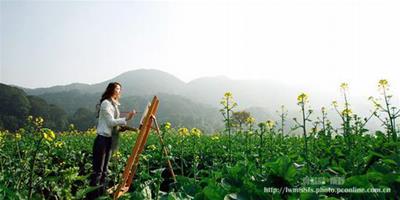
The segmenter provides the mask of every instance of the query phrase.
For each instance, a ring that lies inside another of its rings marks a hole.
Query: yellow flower
[[[191,135],[196,137],[200,137],[201,133],[201,130],[200,130],[196,128],[192,128],[191,131]]]
[[[178,131],[179,135],[181,135],[183,137],[189,136],[189,132],[188,129],[183,127],[184,128],[179,128]]]
[[[53,131],[47,128],[44,128],[43,131],[43,135],[44,139],[46,139],[48,141],[53,141],[55,139],[55,135]]]
[[[224,106],[224,109],[219,110],[222,112],[227,108],[228,109],[232,109],[232,108],[237,106],[237,104],[238,103],[234,102],[233,97],[231,92],[227,92],[223,95],[225,96],[221,99],[220,104]]]
[[[142,159],[145,161],[149,161],[149,158],[150,156],[146,154],[144,155],[142,155]]]
[[[153,151],[157,149],[157,148],[153,143],[151,146],[150,144],[147,148]]]
[[[25,131],[25,129],[21,128],[16,132],[16,133],[15,137],[17,141],[21,140],[22,135],[24,135]]]
[[[96,135],[96,128],[89,128],[85,133],[88,135]]]
[[[348,88],[348,84],[346,83],[341,83],[340,88],[343,90],[347,90]]]
[[[275,122],[270,120],[267,120],[266,124],[269,129],[270,129],[274,128],[275,124]]]
[[[301,93],[297,98],[298,104],[303,104],[307,102],[308,102],[308,95],[305,93]]]
[[[225,98],[232,98],[232,96],[233,96],[231,92],[226,92],[224,95]]]
[[[113,153],[112,157],[117,159],[121,158],[122,154],[121,155],[120,151],[117,151]]]
[[[15,137],[17,141],[21,140],[21,134],[17,133],[16,132]]]
[[[200,160],[200,157],[197,155],[195,155],[194,160],[197,164]]]
[[[171,129],[171,123],[170,122],[166,122],[164,125],[165,130],[167,130]]]
[[[64,142],[60,141],[58,141],[53,145],[57,148],[62,148],[64,144]]]
[[[32,121],[33,117],[32,115],[29,115],[27,118],[28,121]]]
[[[39,127],[42,126],[44,121],[42,117],[37,117],[36,119],[35,117],[34,124]]]
[[[352,113],[351,109],[345,109],[342,111],[342,115],[347,116],[351,115]]]
[[[251,117],[249,117],[246,119],[246,123],[249,124],[254,124],[255,122],[255,118]]]
[[[0,132],[0,142],[2,142],[5,136],[5,133],[1,131]]]
[[[388,87],[388,81],[385,79],[381,79],[380,81],[379,79],[378,86],[378,87],[384,89]]]
[[[321,107],[321,111],[324,113],[326,113],[326,108],[325,107]]]
[[[219,136],[217,135],[215,135],[211,137],[212,138],[210,139],[214,141],[219,140]]]

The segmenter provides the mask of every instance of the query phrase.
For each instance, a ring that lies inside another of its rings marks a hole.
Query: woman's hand
[[[138,129],[134,127],[124,126],[120,126],[119,131],[122,132],[129,131],[133,131],[137,132],[138,130]]]
[[[136,110],[131,111],[133,112],[128,112],[126,119],[127,121],[130,120],[134,117],[135,114],[136,116]]]

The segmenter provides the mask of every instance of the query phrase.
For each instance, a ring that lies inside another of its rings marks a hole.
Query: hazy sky
[[[399,91],[400,43],[400,1],[370,0],[319,0],[231,1],[126,1],[122,2],[92,1],[46,1],[14,2],[1,0],[1,49],[0,82],[32,88],[66,84],[74,82],[95,83],[109,79],[126,71],[141,68],[159,69],[171,73],[186,82],[202,76],[224,75],[234,79],[264,79],[311,87],[336,88],[342,82],[349,82],[351,87],[360,91],[375,90],[378,79],[385,78],[391,82],[393,88]]]

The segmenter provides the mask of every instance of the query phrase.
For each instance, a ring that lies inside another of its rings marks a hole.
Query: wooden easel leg
[[[137,168],[139,161],[140,156],[142,152],[148,137],[149,131],[150,133],[151,126],[151,122],[146,125],[147,126],[141,127],[144,129],[140,131],[140,132],[131,155],[128,159],[127,163],[124,170],[123,177],[122,176],[123,181],[117,186],[117,190],[115,191],[113,199],[117,199],[123,194],[128,191],[131,184]]]
[[[155,116],[152,116],[153,119],[156,126],[156,132],[158,136],[160,142],[163,148],[164,155],[167,157],[167,161],[170,172],[173,178],[174,182],[178,182],[176,180],[176,177],[172,167],[172,165],[168,157],[169,155],[169,153],[165,145],[160,133],[160,129],[157,121]]]

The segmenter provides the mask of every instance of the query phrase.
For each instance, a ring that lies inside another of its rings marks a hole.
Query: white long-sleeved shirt
[[[120,113],[118,107],[120,104],[111,100],[106,99],[101,103],[97,127],[96,130],[98,135],[106,136],[107,137],[111,137],[112,135],[112,131],[113,127],[120,125],[126,125],[127,123],[126,118],[120,118]]]

